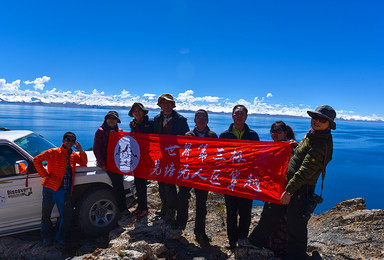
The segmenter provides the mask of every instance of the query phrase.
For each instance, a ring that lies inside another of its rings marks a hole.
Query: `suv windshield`
[[[34,157],[39,154],[51,148],[55,148],[56,146],[47,140],[40,136],[34,133],[19,139],[15,140],[15,143],[18,145],[32,156]]]

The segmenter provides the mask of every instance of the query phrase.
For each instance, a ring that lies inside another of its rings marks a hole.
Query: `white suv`
[[[42,199],[42,179],[37,173],[33,164],[33,157],[48,149],[56,147],[53,144],[39,135],[30,131],[9,131],[8,129],[0,128],[0,236],[8,235],[32,230],[40,228]],[[88,166],[77,167],[73,192],[72,196],[74,208],[74,219],[83,231],[88,234],[101,234],[110,230],[116,225],[119,215],[114,193],[110,179],[105,171],[96,166],[96,160],[92,151],[87,151],[88,161]],[[135,199],[135,189],[132,176],[125,176],[124,183],[127,198],[129,205],[133,203]],[[59,216],[56,206],[51,217],[54,222]]]

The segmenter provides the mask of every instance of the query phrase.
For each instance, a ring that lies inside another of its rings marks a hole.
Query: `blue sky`
[[[0,98],[7,101],[46,102],[65,102],[74,101],[84,104],[124,104],[129,106],[133,101],[140,101],[155,109],[157,96],[165,92],[171,93],[177,98],[178,108],[195,109],[201,107],[214,111],[230,111],[232,104],[243,103],[249,106],[254,113],[305,115],[305,109],[312,109],[321,104],[328,104],[334,107],[342,118],[369,119],[384,120],[384,34],[383,1],[277,1],[169,1],[133,1],[2,1],[0,5]]]

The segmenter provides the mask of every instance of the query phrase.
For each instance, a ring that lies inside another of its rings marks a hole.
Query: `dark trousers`
[[[206,204],[208,195],[208,191],[198,189],[194,189],[196,197],[196,209],[195,228],[194,232],[197,233],[205,234],[205,230],[206,220],[207,209]],[[176,221],[179,226],[185,227],[187,223],[188,219],[188,212],[189,206],[190,192],[191,188],[182,186],[179,186],[178,200],[177,215]]]
[[[137,197],[137,201],[138,205],[137,208],[142,211],[144,210],[146,211],[148,210],[147,201],[147,180],[145,179],[135,177],[134,179],[135,187],[136,185]]]
[[[71,192],[66,190],[60,189],[56,192],[51,189],[43,187],[42,213],[41,224],[41,235],[44,240],[52,240],[53,236],[53,226],[51,220],[51,214],[55,203],[57,207],[60,214],[60,221],[58,230],[55,237],[55,240],[63,240],[65,239],[70,228],[71,221],[72,217],[72,211],[73,209],[71,201]]]
[[[251,219],[252,200],[228,195],[225,195],[225,199],[227,215],[227,232],[229,243],[232,247],[236,246],[237,239],[243,239],[248,237],[248,235]],[[239,216],[239,223],[237,219],[238,214]]]
[[[125,196],[125,192],[123,182],[123,178],[124,176],[120,174],[112,172],[107,172],[109,177],[111,180],[113,188],[115,192],[115,194],[117,205],[120,211],[121,212],[125,210],[127,210],[126,200]]]
[[[177,208],[177,194],[176,185],[172,184],[165,183],[161,182],[158,182],[159,188],[159,193],[162,204],[162,206],[166,208],[167,209],[171,209],[176,210]]]
[[[289,204],[287,208],[287,220],[288,242],[288,259],[293,260],[293,259],[297,260],[306,259],[307,241],[307,226],[309,218],[307,217],[303,217],[302,215],[309,202],[309,198],[313,193],[315,187],[306,185],[301,188],[293,195]]]
[[[265,243],[270,236],[275,230],[282,218],[284,218],[286,214],[287,206],[283,205],[266,202],[263,209],[260,220],[258,224],[254,229],[250,235],[249,238],[253,244],[259,247],[263,247]]]

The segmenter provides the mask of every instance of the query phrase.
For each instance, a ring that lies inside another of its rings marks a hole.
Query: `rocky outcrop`
[[[330,210],[318,215],[313,215],[310,221],[308,237],[309,237],[309,244],[308,249],[311,251],[315,250],[319,251],[323,259],[335,260],[340,259],[384,259],[384,210],[380,209],[366,210],[364,199],[358,198],[344,201],[338,204]]]
[[[25,239],[25,234],[0,238],[0,259],[8,259],[145,259],[263,259],[268,260],[277,259],[269,249],[258,249],[237,248],[232,252],[223,247],[227,242],[225,219],[225,204],[222,194],[209,193],[207,223],[207,234],[212,237],[212,242],[208,245],[201,245],[195,240],[193,231],[195,214],[194,192],[190,201],[190,215],[188,224],[184,231],[172,230],[169,225],[155,214],[160,205],[156,182],[148,185],[150,214],[144,218],[128,217],[120,219],[118,227],[105,236],[96,238],[88,238],[75,230],[71,235],[70,249],[62,250],[55,246],[44,248],[39,240],[37,231],[34,239]],[[364,198],[343,201],[330,210],[318,215],[313,215],[309,223],[309,242],[308,249],[310,255],[312,251],[318,251],[323,259],[384,259],[384,210],[366,210]],[[255,207],[252,211],[252,228],[258,223],[262,209],[261,207]]]

